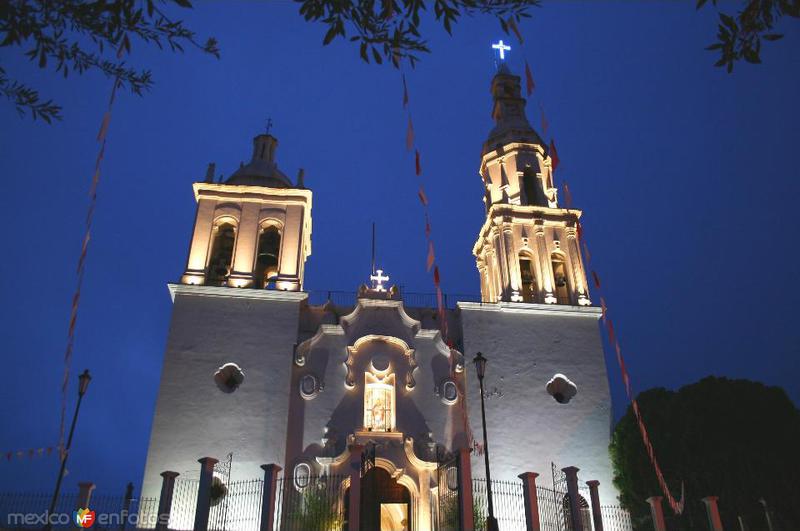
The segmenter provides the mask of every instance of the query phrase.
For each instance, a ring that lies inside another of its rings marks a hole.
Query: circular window
[[[312,399],[317,395],[318,391],[318,387],[317,380],[315,376],[311,374],[306,374],[300,379],[299,388],[301,396],[305,399]]]
[[[214,375],[214,381],[220,390],[226,393],[233,393],[243,382],[244,378],[244,374],[240,367],[233,363],[227,363],[219,368]]]
[[[311,470],[310,466],[306,463],[300,463],[295,466],[294,471],[294,485],[297,490],[302,490],[308,487],[311,479]]]
[[[458,395],[458,391],[456,383],[452,380],[447,379],[442,385],[441,392],[441,397],[443,401],[447,404],[453,404],[457,401]]]

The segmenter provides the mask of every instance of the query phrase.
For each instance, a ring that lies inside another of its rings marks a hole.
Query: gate
[[[553,520],[556,527],[551,527],[555,531],[574,531],[575,527],[573,524],[570,503],[570,497],[568,491],[568,483],[566,474],[559,468],[555,464],[551,462],[551,469],[553,485],[552,498],[553,496],[553,505],[549,513],[557,515]],[[580,494],[580,489],[579,487],[578,501],[580,518],[583,531],[592,531],[593,529],[591,510],[586,498]]]
[[[366,444],[361,457],[361,469],[360,474],[361,478],[360,495],[360,528],[370,530],[380,528],[380,507],[378,503],[377,480],[376,474],[367,474],[375,467],[376,445],[373,441]]]
[[[459,478],[460,474],[458,457],[446,452],[439,460],[439,466],[437,467],[438,501],[438,525],[437,529],[440,531],[457,531],[461,529],[461,521],[460,514],[461,498],[459,484]]]
[[[229,453],[224,460],[220,461],[214,465],[212,482],[211,486],[210,501],[211,506],[209,512],[208,529],[219,530],[225,530],[227,521],[227,516],[229,500],[230,477],[233,453]]]

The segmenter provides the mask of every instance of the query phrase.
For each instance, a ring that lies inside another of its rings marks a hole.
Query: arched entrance
[[[360,520],[361,519],[360,531],[411,531],[412,525],[411,496],[408,489],[392,478],[388,471],[375,465],[365,475],[362,479]],[[349,488],[346,497],[346,505],[349,505]]]

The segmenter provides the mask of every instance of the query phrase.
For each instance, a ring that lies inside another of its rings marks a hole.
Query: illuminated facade
[[[408,307],[380,269],[371,288],[362,286],[352,305],[310,304],[303,289],[304,263],[311,253],[311,194],[300,178],[293,184],[275,164],[276,139],[268,134],[255,137],[253,159],[223,183],[213,183],[213,175],[194,186],[198,209],[186,268],[179,284],[170,284],[174,306],[144,479],[143,496],[157,496],[164,469],[192,475],[199,457],[233,455],[232,480],[260,477],[263,463],[278,463],[299,491],[314,477],[349,473],[353,444],[375,445],[375,464],[398,495],[386,502],[386,517],[395,522],[406,520],[411,531],[433,530],[438,460],[460,449],[473,447],[472,433],[480,434],[479,395],[469,359],[481,350],[489,359],[486,408],[494,478],[512,480],[523,471],[549,472],[551,463],[580,466],[585,477],[600,480],[605,504],[615,500],[608,453],[612,409],[598,323],[600,311],[591,305],[576,232],[580,210],[561,208],[553,180],[552,161],[542,140],[527,122],[518,79],[502,67],[491,84],[495,125],[484,145],[479,172],[485,185],[486,218],[474,247],[483,303],[463,302],[446,312],[450,334],[445,343],[436,308]],[[482,458],[473,454],[472,476],[483,476]]]

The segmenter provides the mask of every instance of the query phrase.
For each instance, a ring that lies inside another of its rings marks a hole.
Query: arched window
[[[523,302],[534,302],[536,297],[537,289],[534,267],[531,259],[526,255],[520,255],[519,259],[519,263],[521,279],[521,295],[523,299]]]
[[[371,431],[389,432],[394,430],[395,424],[395,379],[394,374],[389,375],[382,379],[368,372],[365,375],[364,412],[364,429]]]
[[[554,293],[558,304],[570,304],[569,289],[566,264],[563,255],[557,253],[553,253],[551,258],[552,264],[554,284]]]
[[[210,283],[223,283],[228,277],[231,270],[235,239],[235,227],[230,223],[223,223],[215,228],[216,233],[214,237],[211,254],[208,265],[208,273],[207,278]]]
[[[530,205],[535,205],[539,204],[539,200],[537,192],[537,179],[536,175],[529,171],[525,171],[522,176],[521,188],[524,193],[525,201],[523,204]]]
[[[279,257],[281,237],[279,230],[273,226],[269,226],[261,232],[258,243],[258,247],[254,274],[258,287],[266,287],[269,283],[270,279],[274,277],[278,274]]]

